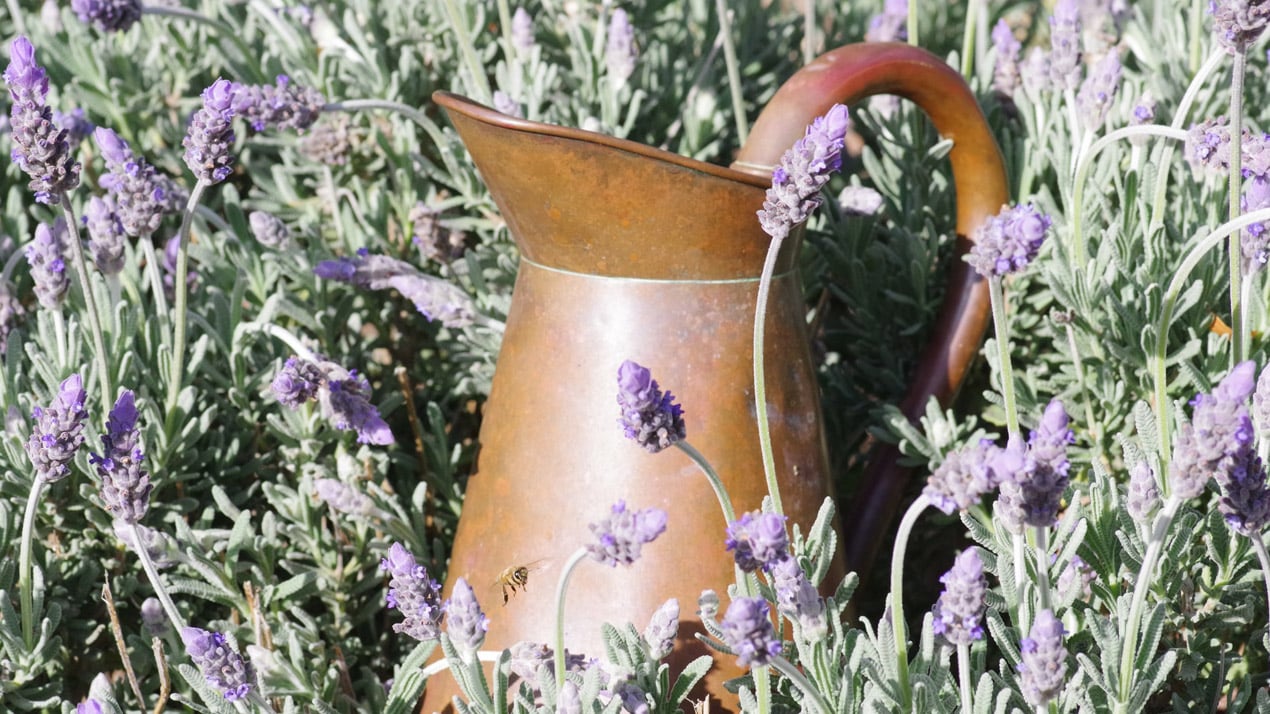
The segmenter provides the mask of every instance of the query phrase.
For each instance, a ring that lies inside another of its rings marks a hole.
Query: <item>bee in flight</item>
[[[500,573],[496,579],[495,586],[501,586],[504,607],[508,602],[510,597],[518,591],[526,588],[530,573],[546,568],[549,564],[548,560],[542,559],[526,564],[509,566]]]

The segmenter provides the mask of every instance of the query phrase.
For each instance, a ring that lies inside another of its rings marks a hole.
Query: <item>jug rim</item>
[[[507,129],[529,133],[583,141],[612,148],[710,175],[716,177],[765,189],[771,186],[770,175],[756,173],[759,168],[769,171],[768,167],[755,166],[756,172],[745,171],[709,163],[636,142],[582,129],[534,121],[505,114],[472,99],[446,90],[437,90],[431,95],[434,102],[449,111],[456,111],[475,120]]]

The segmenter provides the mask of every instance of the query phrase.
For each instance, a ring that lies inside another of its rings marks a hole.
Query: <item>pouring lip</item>
[[[432,96],[433,101],[447,110],[456,112],[478,121],[508,129],[529,133],[583,141],[635,154],[720,178],[765,189],[771,186],[771,177],[704,162],[640,143],[582,129],[543,123],[507,115],[469,98],[444,90],[436,90]],[[755,171],[768,168],[755,166]]]

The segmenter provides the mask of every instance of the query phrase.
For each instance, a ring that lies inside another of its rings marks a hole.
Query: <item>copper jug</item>
[[[1008,200],[1003,162],[974,96],[947,63],[922,50],[901,44],[859,44],[828,52],[790,78],[763,112],[730,169],[607,136],[514,118],[446,92],[435,94],[469,151],[522,254],[511,307],[481,430],[477,469],[470,478],[445,588],[461,575],[475,586],[491,619],[485,649],[501,649],[523,640],[552,643],[554,584],[561,562],[592,537],[587,523],[601,519],[615,500],[669,512],[667,532],[630,568],[585,563],[574,574],[567,602],[566,640],[569,651],[601,655],[600,624],[633,622],[640,630],[666,598],[678,598],[683,616],[672,667],[707,651],[692,635],[703,630],[694,614],[701,591],[715,589],[724,598],[734,570],[724,546],[725,523],[711,489],[687,456],[675,448],[654,455],[625,440],[618,422],[616,371],[626,358],[641,363],[684,406],[688,440],[717,468],[739,513],[758,508],[766,490],[755,422],[751,345],[757,283],[770,240],[755,218],[779,158],[830,105],[884,93],[906,97],[926,110],[940,134],[955,141],[950,156],[956,181],[958,253],[975,227]],[[779,256],[767,315],[765,357],[769,417],[785,513],[805,532],[830,489],[815,370],[809,353],[804,304],[797,271],[798,240],[788,240]],[[953,394],[982,339],[988,314],[986,287],[960,259],[954,259],[937,328],[915,375],[903,407],[914,416],[932,394],[946,400]],[[893,452],[874,461],[859,508],[847,509],[844,544],[854,566],[871,559],[872,538],[856,536],[861,521],[876,532],[890,522],[902,484]],[[533,573],[526,587],[504,606],[494,582],[507,567],[542,561],[557,566]],[[721,683],[740,674],[733,659],[720,656],[704,687],[720,703],[736,702]],[[431,680],[423,710],[444,709],[455,689],[446,676]]]

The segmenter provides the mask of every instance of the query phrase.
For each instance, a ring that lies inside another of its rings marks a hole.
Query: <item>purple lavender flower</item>
[[[51,110],[46,104],[48,79],[44,68],[35,62],[33,46],[25,36],[19,36],[10,44],[10,61],[3,75],[8,87],[12,105],[10,109],[11,139],[11,160],[31,178],[28,186],[34,193],[37,203],[59,204],[63,194],[72,190],[79,185],[81,165],[75,160],[68,138],[69,132],[53,123]]]
[[[104,275],[116,275],[123,270],[125,258],[126,234],[123,226],[115,210],[114,198],[110,196],[104,198],[93,195],[85,207],[83,220],[86,225],[89,238],[88,246],[93,262]]]
[[[1036,257],[1052,223],[1050,216],[1039,212],[1032,204],[1023,204],[1012,207],[1005,206],[999,214],[988,219],[975,231],[974,243],[966,259],[979,274],[986,278],[1002,276],[1021,271]]]
[[[293,84],[287,75],[278,75],[275,85],[239,85],[234,94],[232,106],[233,114],[244,118],[254,131],[259,132],[268,128],[303,131],[312,126],[317,120],[326,102],[321,93],[315,88]]]
[[[881,213],[885,203],[884,198],[874,189],[862,186],[847,186],[839,194],[838,199],[839,207],[846,216],[874,216]]]
[[[1049,57],[1049,75],[1054,88],[1061,91],[1077,89],[1081,81],[1081,54],[1080,50],[1081,32],[1081,25],[1078,0],[1059,0],[1054,7],[1054,14],[1050,17],[1051,33],[1051,51]]]
[[[317,496],[330,508],[332,512],[363,516],[370,515],[375,509],[374,502],[362,492],[338,479],[330,478],[316,480],[314,490]]]
[[[1209,11],[1213,17],[1213,29],[1218,42],[1232,55],[1245,53],[1247,49],[1263,32],[1270,21],[1270,3],[1265,0],[1210,0]]]
[[[540,668],[545,667],[549,673],[554,671],[554,650],[544,644],[527,641],[521,641],[514,644],[509,648],[511,656],[509,666],[513,674],[528,682],[536,682]],[[584,654],[574,654],[565,649],[565,663],[566,671],[579,672],[584,670],[589,660]]]
[[[316,397],[321,387],[324,376],[320,368],[312,362],[298,357],[291,357],[286,360],[283,367],[277,374],[271,384],[271,388],[278,401],[294,410]]]
[[[71,0],[71,8],[85,24],[90,24],[104,32],[124,32],[131,28],[142,16],[142,5],[140,0]]]
[[[271,214],[263,211],[254,211],[249,214],[249,223],[252,234],[262,245],[277,249],[284,249],[290,245],[290,231],[282,220]]]
[[[533,20],[523,7],[517,7],[512,19],[511,29],[512,45],[521,56],[528,55],[536,45],[534,34]]]
[[[169,625],[166,614],[163,609],[161,602],[156,597],[147,597],[140,606],[140,612],[143,625],[147,633],[154,637],[161,637],[167,632]]]
[[[850,125],[849,113],[845,105],[835,104],[826,114],[814,120],[803,137],[784,153],[779,164],[773,172],[771,188],[767,190],[762,208],[757,214],[765,232],[777,239],[787,236],[794,226],[804,221],[823,202],[819,191],[828,181],[831,174],[840,168],[845,135]]]
[[[656,453],[686,438],[686,426],[682,417],[683,411],[681,406],[673,402],[673,394],[668,391],[662,393],[657,382],[651,378],[650,370],[630,360],[625,360],[618,369],[618,392],[617,399],[621,412],[618,424],[623,427],[625,437],[634,441],[651,453]]]
[[[387,556],[381,560],[380,569],[390,574],[390,581],[386,599],[388,608],[398,610],[405,618],[403,622],[392,625],[395,632],[404,633],[421,642],[438,639],[440,631],[439,627],[443,614],[443,609],[439,593],[441,584],[431,579],[426,569],[417,563],[411,552],[399,543],[393,543]]]
[[[1246,461],[1243,453],[1253,448],[1254,430],[1244,402],[1254,390],[1255,365],[1250,360],[1236,366],[1209,395],[1199,393],[1191,402],[1194,408],[1191,421],[1180,426],[1177,432],[1173,459],[1169,465],[1169,478],[1174,495],[1184,500],[1196,497],[1202,492],[1209,478],[1215,476],[1220,480],[1229,479],[1232,471]]]
[[[965,510],[979,503],[983,497],[997,487],[1005,477],[1022,466],[1022,461],[1014,454],[1007,454],[988,439],[982,439],[978,443],[948,454],[938,468],[931,474],[922,494],[937,508],[947,514]]]
[[[1056,618],[1051,610],[1041,610],[1037,615],[1028,638],[1022,640],[1020,649],[1022,661],[1018,666],[1020,681],[1025,697],[1031,705],[1041,707],[1060,696],[1066,683],[1067,661],[1068,654],[1063,643],[1064,630],[1061,622]]]
[[[776,592],[777,611],[798,624],[801,637],[806,641],[815,642],[824,638],[828,632],[828,624],[825,614],[825,605],[816,589],[811,583],[801,565],[796,558],[789,556],[779,560],[771,566],[770,571],[773,586]]]
[[[1233,458],[1228,469],[1216,475],[1222,491],[1219,507],[1228,526],[1236,532],[1250,538],[1259,537],[1266,523],[1270,521],[1270,488],[1265,467],[1253,448],[1242,448]]]
[[[481,609],[472,588],[464,578],[460,577],[456,581],[450,598],[444,605],[444,610],[447,620],[447,633],[451,641],[460,652],[469,655],[477,651],[484,641],[489,624],[489,619]]]
[[[634,29],[624,9],[618,8],[613,11],[607,31],[606,58],[607,75],[613,80],[616,89],[622,87],[633,73],[638,55],[634,40]]]
[[[83,428],[87,413],[84,406],[86,397],[82,377],[76,372],[61,382],[58,393],[47,409],[37,406],[32,409],[33,427],[25,448],[35,468],[36,477],[48,483],[58,481],[70,473],[69,465],[84,440]]]
[[[208,184],[215,184],[223,181],[231,174],[234,158],[231,152],[235,137],[231,122],[235,114],[234,105],[238,85],[224,79],[218,79],[202,92],[203,106],[195,113],[183,142],[185,162],[198,180]]]
[[[56,110],[52,114],[52,119],[58,127],[67,131],[67,138],[69,145],[72,149],[79,146],[94,131],[95,127],[87,118],[84,109],[78,107],[65,114]]]
[[[770,607],[762,597],[740,597],[733,600],[720,624],[723,632],[725,644],[738,655],[738,665],[742,667],[761,666],[768,664],[772,658],[780,654],[783,647],[769,619]]]
[[[1035,100],[1039,98],[1042,92],[1053,88],[1050,81],[1050,63],[1049,54],[1038,47],[1033,47],[1019,66],[1019,72],[1021,85],[1029,97]]]
[[[450,328],[460,328],[473,324],[477,314],[470,297],[456,286],[444,280],[423,273],[408,263],[386,256],[370,254],[363,250],[353,257],[345,257],[320,262],[313,271],[320,278],[334,280],[373,290],[395,289],[415,304],[417,310],[430,320],[435,320]]]
[[[1131,125],[1138,126],[1153,123],[1156,117],[1157,103],[1151,92],[1147,91],[1141,95],[1138,102],[1134,107],[1131,114],[1130,121]]]
[[[734,554],[736,565],[746,572],[754,572],[760,568],[766,571],[780,561],[790,557],[788,537],[785,530],[786,517],[780,514],[755,511],[743,515],[727,526],[726,550]]]
[[[227,700],[234,701],[245,698],[253,687],[255,676],[252,667],[230,644],[224,634],[193,627],[184,627],[180,632],[182,640],[191,659],[199,668],[208,683],[222,692]]]
[[[113,194],[115,201],[115,211],[121,224],[128,235],[141,238],[147,237],[159,228],[164,215],[169,209],[167,203],[169,197],[168,179],[160,174],[144,158],[134,155],[128,145],[112,130],[98,127],[92,134],[100,150],[109,172],[101,177],[101,185]]]
[[[353,371],[346,372],[340,367],[334,374],[328,372],[324,388],[318,394],[324,416],[339,430],[352,430],[356,432],[358,443],[385,445],[395,442],[390,428],[383,420],[374,406],[370,404],[371,388],[367,379]]]
[[[33,241],[25,248],[25,256],[29,264],[35,292],[40,303],[45,308],[51,310],[59,309],[69,290],[70,282],[66,263],[63,256],[66,228],[64,220],[59,216],[55,221],[52,230],[47,224],[41,223],[36,227]]]
[[[1022,46],[1007,23],[1001,18],[991,33],[992,42],[995,49],[995,61],[992,86],[992,90],[1011,98],[1020,85],[1021,79],[1019,64]]]
[[[512,117],[523,118],[523,114],[520,103],[516,101],[513,97],[505,92],[499,90],[494,92],[493,99],[493,106],[498,112]]]
[[[1011,478],[1003,479],[1000,484],[1000,494],[994,509],[1008,528],[1015,533],[1022,532],[1023,526],[1050,527],[1056,520],[1062,495],[1068,485],[1070,465],[1066,455],[1066,446],[1074,441],[1074,433],[1067,427],[1068,417],[1060,400],[1054,399],[1049,403],[1037,428],[1030,435],[1023,467]]]
[[[1057,580],[1056,588],[1061,597],[1080,598],[1086,600],[1092,596],[1091,584],[1096,577],[1094,570],[1080,556],[1073,556]]]
[[[622,702],[622,711],[632,714],[649,714],[651,710],[648,701],[647,693],[633,682],[628,680],[620,682],[612,687],[612,695]]]
[[[677,598],[670,598],[652,616],[643,636],[651,660],[658,661],[670,654],[673,649],[678,632],[680,611]]]
[[[556,710],[557,714],[581,714],[582,710],[582,706],[579,689],[575,683],[571,680],[566,680],[560,690],[557,699],[557,706]]]
[[[75,714],[103,714],[103,709],[101,704],[95,700],[90,698],[76,705]]]
[[[642,546],[655,540],[666,529],[667,515],[665,511],[655,508],[642,509],[637,511],[629,510],[621,499],[610,508],[610,514],[600,521],[588,525],[597,541],[587,545],[586,549],[593,560],[614,567],[618,564],[631,565],[639,558]]]
[[[1242,143],[1242,174],[1245,179],[1243,195],[1241,199],[1241,210],[1246,213],[1270,207],[1270,134],[1252,134],[1245,132]],[[1270,232],[1265,222],[1257,222],[1247,227],[1241,234],[1242,269],[1246,276],[1261,270],[1270,260]]]
[[[25,316],[26,312],[25,308],[14,293],[12,284],[5,282],[0,284],[0,354],[7,354],[7,338],[19,319]]]
[[[983,639],[984,631],[982,621],[986,605],[987,582],[983,569],[983,564],[976,548],[968,548],[958,555],[952,568],[939,578],[944,588],[932,611],[933,620],[932,631],[954,645],[968,645],[975,640]]]
[[[1159,506],[1160,500],[1159,490],[1153,470],[1146,461],[1137,461],[1131,469],[1126,502],[1130,515],[1137,521],[1146,522],[1151,513]]]
[[[92,454],[90,462],[95,465],[100,479],[100,496],[106,509],[117,519],[135,524],[145,516],[152,487],[148,474],[141,465],[144,457],[137,427],[138,414],[132,390],[124,390],[117,400],[109,415],[106,434],[102,436],[103,455]]]
[[[907,27],[908,5],[907,0],[886,0],[882,12],[872,17],[864,38],[866,42],[890,42],[905,41],[907,37]]]
[[[1078,110],[1083,124],[1088,131],[1096,131],[1101,128],[1114,101],[1121,77],[1121,63],[1117,52],[1113,48],[1094,67],[1082,84],[1076,98]]]
[[[1205,175],[1222,177],[1229,173],[1229,148],[1230,136],[1228,122],[1226,116],[1220,116],[1192,126],[1188,132],[1184,147],[1184,157],[1197,177]]]

